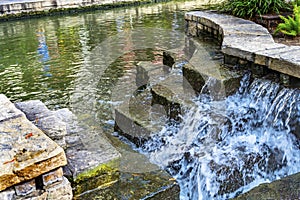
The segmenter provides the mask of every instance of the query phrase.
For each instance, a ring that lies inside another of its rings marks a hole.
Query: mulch
[[[285,44],[290,46],[294,45],[296,46],[300,46],[300,36],[294,37],[285,35],[281,33],[277,33],[276,36],[274,33],[278,24],[282,22],[282,21],[279,17],[279,15],[273,14],[269,14],[267,15],[257,16],[252,20],[255,22],[267,28],[271,35],[272,35],[275,42]],[[289,15],[289,13],[288,13],[281,14],[285,16]]]

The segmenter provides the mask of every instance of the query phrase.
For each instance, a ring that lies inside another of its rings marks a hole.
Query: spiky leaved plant
[[[285,22],[278,24],[278,25],[275,31],[275,34],[279,32],[279,31],[286,35],[295,36],[299,36],[300,34],[300,6],[295,5],[293,11],[293,17],[289,16],[288,17],[280,16],[280,18]]]
[[[238,17],[247,18],[252,18],[256,16],[257,15],[261,15],[271,13],[278,13],[282,11],[287,10],[290,8],[289,4],[284,0],[225,0],[219,7],[220,10]]]

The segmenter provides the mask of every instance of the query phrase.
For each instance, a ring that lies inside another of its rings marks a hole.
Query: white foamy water
[[[195,100],[196,106],[190,109],[185,115],[181,124],[170,125],[165,128],[142,147],[142,151],[148,153],[151,161],[168,170],[177,180],[181,188],[180,199],[225,199],[233,197],[240,193],[247,191],[261,183],[269,182],[300,171],[300,158],[299,142],[293,133],[299,133],[300,127],[300,90],[281,88],[279,84],[266,80],[256,79],[249,86],[249,74],[242,79],[241,86],[236,94],[228,97],[224,100],[212,100],[208,95],[202,94]]]

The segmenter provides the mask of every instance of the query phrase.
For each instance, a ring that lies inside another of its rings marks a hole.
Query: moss
[[[104,164],[99,165],[99,166],[92,169],[84,172],[80,174],[73,180],[71,180],[73,187],[75,196],[76,195],[77,195],[90,190],[97,188],[107,187],[111,185],[119,180],[119,167],[120,159],[116,159],[114,160]]]
[[[120,158],[116,159],[104,164],[102,164],[90,170],[84,172],[78,175],[73,181],[76,185],[77,184],[81,182],[89,180],[91,178],[98,176],[102,174],[113,174],[118,172],[118,169],[120,161],[119,159]]]

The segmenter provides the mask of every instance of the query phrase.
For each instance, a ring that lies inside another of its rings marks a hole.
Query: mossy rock
[[[245,193],[234,199],[237,200],[255,200],[259,199],[259,200],[280,199],[299,199],[300,197],[300,173],[296,173],[298,174],[291,175],[276,181],[269,183],[264,183]]]

